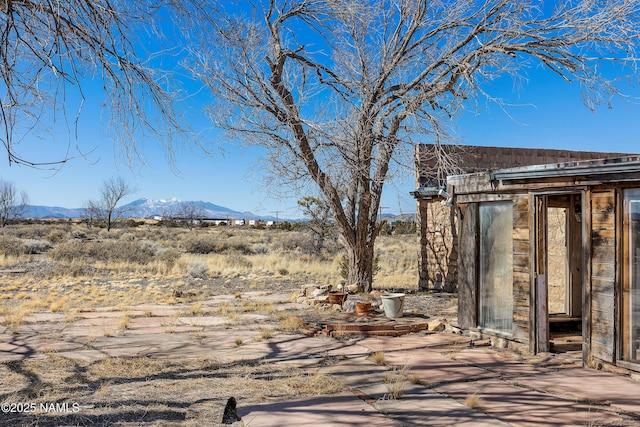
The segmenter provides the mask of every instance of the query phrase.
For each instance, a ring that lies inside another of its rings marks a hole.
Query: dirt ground
[[[22,319],[18,325],[0,321],[1,341],[21,344],[32,349],[32,353],[23,354],[0,364],[0,403],[7,406],[0,415],[0,426],[154,426],[159,425],[192,426],[216,425],[227,398],[233,395],[241,405],[274,402],[301,397],[337,393],[344,387],[336,378],[318,373],[318,368],[332,363],[332,356],[322,357],[312,363],[278,363],[252,354],[255,349],[289,341],[305,332],[305,317],[322,318],[329,322],[341,313],[329,307],[314,307],[291,303],[287,296],[301,285],[301,280],[256,281],[238,278],[206,281],[208,292],[202,295],[203,283],[194,283],[193,289],[181,288],[176,305],[137,306],[102,309],[93,313],[77,313],[73,316],[33,314]],[[405,301],[405,313],[420,314],[431,319],[449,317],[455,313],[455,298],[451,294],[408,293]],[[146,330],[160,347],[166,342],[184,339],[179,346],[167,351],[146,351],[141,355],[127,351]],[[153,322],[164,327],[162,331],[146,329]],[[353,296],[352,299],[377,299],[369,296]],[[172,291],[168,281],[166,291]]]

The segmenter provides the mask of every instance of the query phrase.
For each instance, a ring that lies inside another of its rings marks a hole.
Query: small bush
[[[155,255],[156,259],[165,265],[169,269],[173,268],[173,267],[181,256],[179,252],[173,249],[162,248],[157,251]]]
[[[189,265],[188,272],[189,276],[194,278],[207,279],[208,277],[208,269],[205,263],[196,262]]]
[[[72,241],[61,244],[48,252],[52,259],[59,261],[64,261],[69,262],[80,259],[105,262],[129,262],[143,265],[149,263],[154,257],[154,251],[149,247],[134,241],[105,240],[107,241],[90,242]]]
[[[252,248],[253,253],[258,254],[265,254],[269,252],[269,246],[263,243],[257,243],[253,245]]]
[[[221,242],[213,236],[209,235],[202,236],[190,236],[186,238],[183,244],[186,252],[194,254],[200,254],[219,253],[227,249],[227,247],[224,242]]]
[[[61,230],[55,229],[53,230],[52,230],[44,236],[45,239],[50,242],[54,244],[60,243],[67,239],[69,233],[70,232]]]
[[[249,269],[253,266],[252,262],[240,253],[232,253],[226,256],[226,264],[232,267],[243,268]]]
[[[0,236],[0,250],[4,255],[13,256],[17,256],[21,255],[25,253],[25,247],[24,243],[20,239],[10,236],[2,235],[4,236]]]
[[[52,248],[51,243],[45,240],[40,240],[28,239],[23,242],[26,254],[39,254],[43,253]]]

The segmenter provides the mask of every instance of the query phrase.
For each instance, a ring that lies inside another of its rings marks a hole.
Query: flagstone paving
[[[90,361],[108,357],[140,356],[182,359],[210,358],[222,361],[263,361],[286,364],[332,375],[344,384],[346,390],[334,395],[312,397],[238,407],[244,426],[517,426],[640,426],[640,383],[628,377],[582,368],[578,362],[580,354],[524,358],[488,347],[487,343],[477,341],[471,347],[469,338],[456,334],[423,332],[396,337],[344,337],[337,339],[328,337],[276,332],[268,339],[259,339],[261,329],[269,324],[268,316],[257,313],[241,313],[233,323],[227,317],[210,314],[187,315],[187,308],[145,305],[124,310],[102,310],[89,313],[78,313],[72,318],[55,313],[31,315],[18,325],[0,325],[0,362],[40,357],[52,351],[63,357]],[[286,302],[286,294],[243,293],[242,298],[286,304],[291,310],[302,310],[303,306]],[[232,296],[218,296],[203,302],[203,306],[210,307],[233,300]],[[391,386],[397,378],[402,378],[401,396],[395,398]],[[384,364],[375,364],[370,356],[377,351],[384,353]],[[192,412],[213,409],[195,404]],[[372,322],[394,322],[378,316]]]

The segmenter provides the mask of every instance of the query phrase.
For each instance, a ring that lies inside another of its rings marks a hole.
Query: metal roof
[[[544,178],[579,176],[585,175],[590,176],[634,172],[640,172],[640,156],[634,155],[617,158],[590,160],[574,162],[558,163],[520,167],[497,170],[490,173],[492,178],[496,180],[514,180]]]

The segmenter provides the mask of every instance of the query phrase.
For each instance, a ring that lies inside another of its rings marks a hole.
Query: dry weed
[[[284,331],[291,332],[301,332],[306,326],[306,322],[299,317],[295,316],[289,316],[280,323],[280,329]]]
[[[266,340],[271,339],[273,336],[273,330],[265,327],[266,328],[262,328],[261,333],[261,337]]]
[[[378,365],[386,365],[386,357],[384,352],[382,351],[377,351],[372,354],[371,358],[374,363]]]
[[[404,394],[406,389],[406,377],[403,375],[396,375],[395,377],[386,383],[387,391],[386,397],[389,399],[394,400],[400,399]]]
[[[464,403],[465,406],[471,409],[476,409],[482,406],[483,405],[483,401],[480,395],[476,393],[473,393],[466,396]]]

